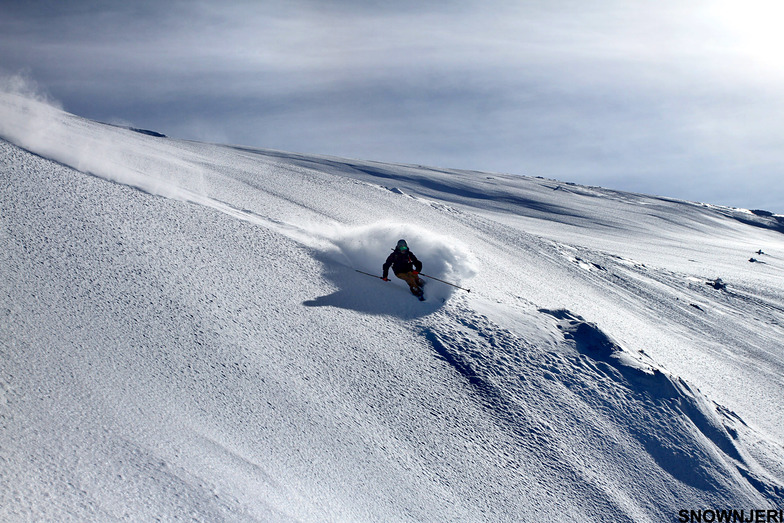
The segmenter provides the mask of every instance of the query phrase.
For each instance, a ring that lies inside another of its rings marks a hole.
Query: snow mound
[[[636,429],[632,427],[630,431],[660,467],[684,483],[703,490],[717,489],[719,483],[706,468],[704,464],[706,454],[720,455],[730,473],[744,477],[754,489],[767,497],[780,499],[784,493],[783,487],[756,459],[737,444],[737,416],[709,399],[701,392],[682,379],[671,375],[659,368],[641,352],[634,355],[622,347],[596,325],[565,309],[554,310],[540,309],[541,312],[558,319],[557,328],[562,331],[566,340],[571,340],[579,353],[590,360],[595,372],[605,375],[628,390],[630,399],[636,395],[650,412],[661,412],[663,418],[675,416],[689,421],[664,425],[661,433]],[[703,442],[698,448],[686,449],[694,442]],[[626,419],[637,419],[635,415]]]
[[[560,320],[557,326],[563,333],[565,338],[573,341],[577,351],[596,360],[611,364],[615,367],[640,375],[657,376],[660,371],[650,362],[646,362],[643,353],[638,353],[636,359],[632,354],[625,350],[595,324],[587,321],[580,316],[563,309],[557,310],[539,309],[543,313],[548,314]]]

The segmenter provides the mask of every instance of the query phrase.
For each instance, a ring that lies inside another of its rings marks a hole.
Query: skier
[[[422,268],[422,264],[409,249],[405,240],[401,238],[398,242],[396,247],[388,257],[383,266],[383,274],[382,279],[389,282],[388,275],[390,266],[397,277],[405,281],[409,285],[411,292],[421,300],[425,298],[422,288],[424,284],[423,280],[419,278],[419,273]]]

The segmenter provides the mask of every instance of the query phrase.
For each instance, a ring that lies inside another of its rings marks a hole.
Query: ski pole
[[[457,288],[471,293],[471,290],[446,281],[442,280],[438,278],[421,273],[418,274],[421,276],[426,277],[443,283]],[[380,279],[383,279],[383,277],[363,271],[355,269],[356,272]]]
[[[370,276],[381,279],[383,279],[383,277],[373,274],[359,270],[355,269],[356,272]]]
[[[449,282],[421,273],[418,274],[422,276],[438,281],[465,291],[470,292],[470,289],[464,288]]]

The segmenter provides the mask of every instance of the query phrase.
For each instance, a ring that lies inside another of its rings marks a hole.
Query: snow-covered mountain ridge
[[[783,363],[784,317],[784,239],[779,216],[525,177],[340,159],[186,142],[91,122],[22,96],[0,94],[0,173],[2,180],[0,368],[0,514],[4,520],[114,520],[483,521],[586,520],[675,521],[681,509],[779,509],[784,501]],[[425,265],[423,272],[471,289],[469,293],[429,280],[426,303],[415,301],[401,282],[382,282],[354,271],[378,273],[389,249],[403,236]]]

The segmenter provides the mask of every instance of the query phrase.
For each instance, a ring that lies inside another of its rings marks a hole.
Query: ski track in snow
[[[175,141],[87,121],[7,92],[0,102],[0,175],[2,179],[0,373],[0,519],[71,520],[157,519],[308,521],[513,521],[542,519],[644,521],[674,520],[682,508],[770,508],[784,503],[782,340],[784,332],[784,246],[777,217],[528,178],[365,162]],[[380,274],[382,261],[400,236],[406,238],[431,275],[472,288],[470,294],[430,280],[424,304],[413,299],[402,282],[382,282],[353,270]],[[762,263],[747,262],[753,247],[763,249]],[[728,283],[724,290],[708,285],[719,276]]]

